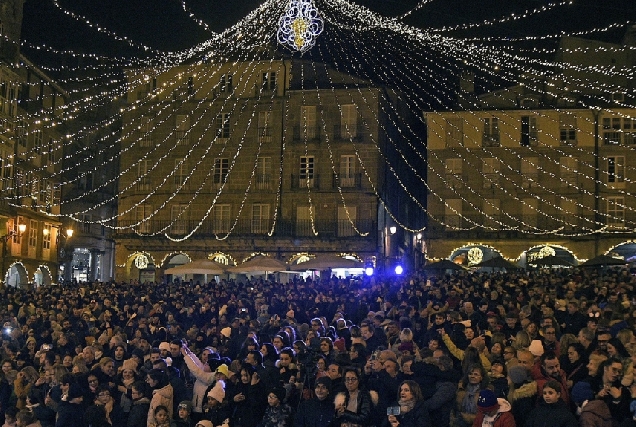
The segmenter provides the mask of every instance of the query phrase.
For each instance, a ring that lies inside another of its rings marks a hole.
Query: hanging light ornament
[[[324,26],[323,19],[319,16],[318,11],[313,5],[311,0],[291,0],[285,14],[279,19],[279,26],[277,34],[278,42],[292,50],[304,53],[315,45],[315,39],[322,33]]]

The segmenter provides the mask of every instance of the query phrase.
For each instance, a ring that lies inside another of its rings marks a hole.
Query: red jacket
[[[516,427],[515,419],[513,415],[510,411],[511,407],[510,403],[504,399],[498,398],[498,402],[500,406],[497,414],[493,423],[493,427]],[[480,410],[479,410],[473,422],[472,427],[482,427],[483,419],[485,414]]]

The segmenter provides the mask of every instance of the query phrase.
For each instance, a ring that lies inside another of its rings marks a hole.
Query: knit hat
[[[318,378],[315,381],[315,386],[322,385],[324,385],[327,389],[331,389],[332,382],[329,376],[323,376]]]
[[[508,370],[508,375],[511,380],[515,385],[519,385],[524,383],[528,378],[528,372],[526,368],[520,365],[513,365]]]
[[[178,408],[182,409],[186,409],[188,412],[192,412],[192,404],[190,401],[186,400],[179,402]]]
[[[222,328],[220,332],[225,338],[230,338],[231,334],[231,328],[229,327],[224,327],[226,328]]]
[[[165,350],[170,351],[170,344],[167,342],[161,342],[159,345],[159,350]]]
[[[135,372],[137,372],[137,369],[138,365],[136,360],[132,359],[128,359],[124,361],[122,367],[122,371],[127,370],[131,370]]]
[[[544,351],[543,345],[541,341],[539,340],[532,340],[532,341],[528,349],[535,357],[543,355]]]
[[[220,403],[222,402],[225,397],[225,393],[224,386],[225,386],[224,381],[220,380],[218,380],[210,391],[208,391],[207,396],[210,397],[214,398],[216,400]]]
[[[269,393],[272,394],[273,394],[277,397],[280,402],[284,402],[283,401],[286,396],[286,390],[282,387],[273,387],[275,388],[271,389]]]
[[[478,408],[483,412],[489,412],[500,407],[499,406],[495,393],[492,390],[486,389],[481,391],[480,391],[477,404]]]
[[[221,364],[220,367],[219,365],[215,371],[216,372],[223,374],[228,378],[230,377],[228,366],[225,364]]]
[[[579,405],[584,402],[588,400],[594,400],[594,394],[589,383],[584,381],[580,381],[575,384],[572,389],[570,393],[573,402]]]
[[[76,398],[83,396],[82,389],[80,385],[78,384],[71,384],[69,388],[68,397],[69,401]]]

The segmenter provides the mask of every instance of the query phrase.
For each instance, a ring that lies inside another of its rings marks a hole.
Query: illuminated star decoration
[[[322,18],[319,16],[318,11],[313,5],[311,0],[291,0],[286,12],[279,20],[279,26],[277,34],[278,42],[283,45],[294,51],[298,51],[302,54],[313,47],[315,43],[315,39],[322,33],[324,26]]]

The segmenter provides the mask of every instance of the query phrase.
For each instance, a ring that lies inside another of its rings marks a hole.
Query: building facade
[[[245,63],[203,64],[176,67],[161,73],[150,70],[130,72],[128,77],[132,88],[128,96],[129,108],[123,119],[119,188],[116,257],[118,279],[161,279],[164,270],[182,259],[212,259],[232,265],[240,263],[256,254],[263,254],[292,263],[302,256],[324,254],[347,254],[369,262],[376,262],[383,254],[378,198],[385,190],[384,163],[377,150],[386,143],[387,126],[381,103],[390,102],[376,86],[339,73],[331,74],[331,82],[310,73],[311,68],[288,60]],[[334,89],[334,78],[340,87]]]

